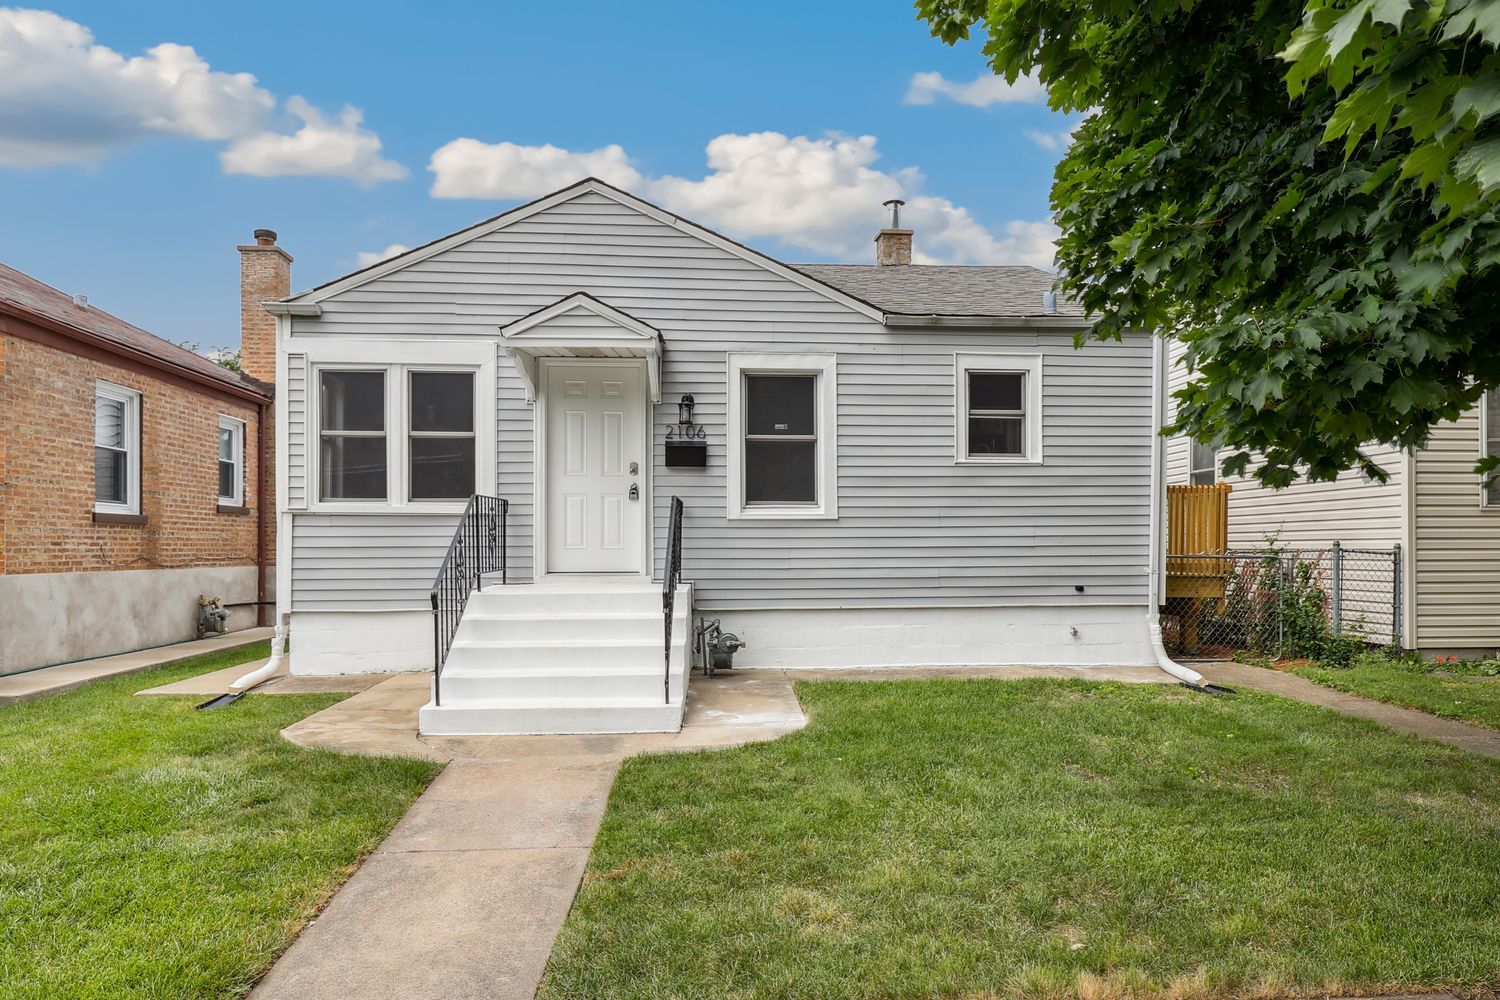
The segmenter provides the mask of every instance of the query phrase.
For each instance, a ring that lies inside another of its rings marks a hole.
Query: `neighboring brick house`
[[[243,310],[244,374],[239,374],[0,264],[0,674],[186,640],[196,636],[198,596],[218,596],[229,608],[231,630],[270,621],[275,572],[272,410],[275,324],[261,321],[258,301],[288,294],[291,258],[274,245],[275,234],[257,230],[257,243],[241,248],[243,294],[255,304]]]

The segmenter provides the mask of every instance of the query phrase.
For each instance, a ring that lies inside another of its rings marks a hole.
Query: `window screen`
[[[384,499],[387,495],[387,455],[385,425],[385,373],[381,371],[325,371],[320,374],[320,464],[321,496],[325,500],[348,499]]]
[[[744,483],[746,504],[816,504],[818,449],[816,410],[817,377],[813,375],[750,375],[744,376],[745,416]]]
[[[411,372],[409,393],[410,500],[467,499],[475,490],[476,443],[474,417],[474,375],[469,372]]]
[[[1025,373],[1010,371],[987,371],[971,370],[966,373],[968,400],[968,457],[999,456],[1025,456]]]
[[[1213,485],[1217,479],[1216,449],[1211,444],[1205,444],[1196,440],[1191,440],[1191,459],[1190,482],[1194,485]]]
[[[96,393],[95,434],[95,475],[96,503],[124,504],[128,502],[129,425],[128,402],[124,399]]]

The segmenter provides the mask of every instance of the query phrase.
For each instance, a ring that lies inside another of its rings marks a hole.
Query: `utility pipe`
[[[288,672],[288,662],[284,654],[286,633],[286,625],[283,623],[276,626],[271,643],[271,656],[266,664],[240,677],[229,686],[228,693],[232,695],[238,695],[276,677],[284,675]]]
[[[1153,653],[1160,669],[1189,686],[1209,691],[1211,685],[1200,673],[1173,660],[1166,651],[1162,637],[1160,618],[1164,523],[1163,501],[1165,493],[1164,440],[1159,432],[1164,423],[1167,349],[1165,337],[1153,334],[1153,387],[1152,398],[1150,544],[1148,599],[1148,630]]]

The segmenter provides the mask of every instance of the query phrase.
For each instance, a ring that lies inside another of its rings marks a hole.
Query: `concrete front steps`
[[[419,728],[423,735],[498,735],[675,732],[681,728],[691,637],[691,585],[681,585],[676,595],[669,686],[665,677],[663,621],[660,585],[640,578],[562,578],[538,584],[491,586],[471,595],[441,675],[441,705],[432,699],[420,709]]]

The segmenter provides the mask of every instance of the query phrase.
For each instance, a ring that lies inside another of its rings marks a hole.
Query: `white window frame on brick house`
[[[406,341],[350,338],[307,343],[307,439],[308,511],[384,513],[457,513],[463,510],[468,498],[445,500],[410,500],[409,372],[467,372],[474,376],[475,492],[488,493],[495,491],[496,394],[494,345],[436,341],[418,344]],[[326,371],[376,371],[385,375],[386,496],[378,499],[322,498],[322,373]],[[362,359],[380,357],[385,360],[375,365]]]
[[[245,421],[221,413],[218,419],[216,439],[216,491],[218,495],[218,503],[222,506],[245,507]],[[233,465],[232,477],[233,487],[228,495],[218,489],[218,475],[227,461]],[[225,459],[218,448],[222,445],[222,435],[226,430],[231,434],[231,458]]]
[[[99,499],[97,473],[95,477],[95,491],[94,512],[101,514],[124,515],[139,515],[141,490],[141,392],[100,380],[95,382],[95,450],[104,447],[123,453],[125,458],[125,498],[123,502]],[[98,402],[102,398],[121,404],[123,429],[122,437],[123,447],[102,446],[98,442],[97,412]]]
[[[954,374],[954,460],[956,465],[1037,465],[1043,462],[1042,400],[1043,396],[1043,359],[1040,353],[990,352],[955,353]],[[970,454],[969,439],[969,421],[972,414],[969,403],[969,376],[970,372],[994,372],[1019,373],[1023,375],[1022,410],[1018,415],[1022,418],[1022,453],[1014,455]]]
[[[838,518],[837,475],[837,356],[832,354],[746,354],[732,353],[727,356],[727,423],[726,516],[732,520],[825,520]],[[785,375],[812,376],[814,380],[815,500],[811,503],[746,503],[746,377],[752,375]]]
[[[1489,390],[1481,397],[1479,405],[1479,452],[1481,458],[1500,454],[1500,390]],[[1492,473],[1495,479],[1487,489],[1481,481],[1480,492],[1480,507],[1485,510],[1500,511],[1500,469]],[[1497,415],[1490,415],[1492,407]]]

